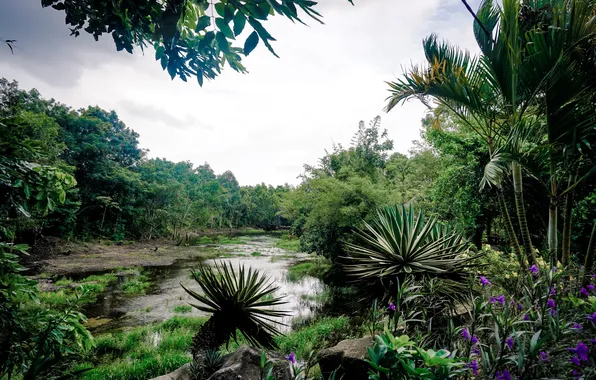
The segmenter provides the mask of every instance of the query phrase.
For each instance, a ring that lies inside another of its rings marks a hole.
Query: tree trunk
[[[193,338],[191,348],[191,352],[194,360],[200,363],[204,357],[206,352],[213,350],[218,350],[223,344],[227,343],[230,337],[230,331],[226,328],[225,324],[219,321],[216,317],[211,316],[208,321],[203,324]]]
[[[523,245],[527,260],[530,266],[535,263],[535,255],[528,226],[523,195],[523,184],[521,166],[516,161],[511,164],[512,168],[512,173],[515,197],[516,210],[518,218]]]
[[[572,214],[574,198],[574,189],[567,192],[565,199],[565,205],[563,226],[562,237],[562,261],[563,263],[567,262],[568,263],[570,259],[571,241]],[[575,183],[576,179],[576,174],[570,174],[568,184],[568,190]]]
[[[589,280],[586,274],[591,275],[593,269],[596,253],[596,221],[594,221],[593,227],[590,238],[588,248],[586,254],[584,265],[584,275],[583,282],[585,283],[589,281]]]
[[[499,190],[498,194],[502,217],[503,217],[506,230],[510,242],[518,259],[520,265],[523,270],[527,269],[525,261],[523,257],[522,250],[520,246],[512,223],[504,196],[502,190]]]
[[[558,208],[556,202],[557,202],[551,195],[549,203],[549,215],[547,237],[550,257],[554,258],[558,257]],[[563,265],[566,266],[567,265],[563,258]]]

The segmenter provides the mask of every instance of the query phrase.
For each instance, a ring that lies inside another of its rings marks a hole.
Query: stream
[[[192,260],[180,260],[169,266],[146,267],[144,273],[148,275],[153,285],[145,294],[134,296],[124,294],[117,285],[111,287],[98,298],[97,302],[87,307],[84,312],[89,319],[88,327],[95,333],[108,332],[166,320],[176,315],[185,316],[200,316],[206,314],[194,308],[188,313],[174,313],[174,307],[198,302],[185,292],[180,284],[196,291],[201,289],[190,275],[191,269],[196,267],[200,259]],[[268,276],[275,286],[280,287],[275,295],[282,295],[287,303],[277,308],[289,311],[289,316],[280,319],[278,328],[285,331],[290,330],[293,318],[306,318],[316,312],[320,306],[313,298],[324,290],[324,286],[319,279],[308,276],[296,282],[290,282],[287,278],[288,267],[291,263],[307,258],[307,254],[290,252],[274,246],[279,239],[271,236],[253,236],[249,237],[240,237],[245,243],[230,245],[212,245],[217,249],[222,251],[222,257],[204,262],[213,265],[216,261],[230,262],[236,269],[239,264],[256,269]],[[259,251],[260,255],[252,254]]]

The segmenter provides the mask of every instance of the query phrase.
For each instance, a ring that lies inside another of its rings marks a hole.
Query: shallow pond
[[[184,310],[183,306],[196,301],[183,290],[180,284],[198,291],[199,287],[190,276],[191,269],[197,266],[198,260],[177,261],[171,266],[146,268],[153,285],[144,295],[135,296],[125,295],[116,285],[98,298],[98,302],[86,308],[85,313],[89,319],[89,328],[96,333],[136,326],[167,319],[175,315],[198,316],[205,314],[196,309]],[[316,311],[319,306],[313,299],[315,295],[323,291],[323,285],[318,279],[308,276],[297,282],[287,281],[287,268],[293,262],[306,258],[305,254],[289,252],[275,246],[278,239],[270,236],[242,237],[244,244],[215,246],[222,251],[222,258],[206,261],[209,265],[217,261],[231,262],[236,268],[239,264],[256,269],[266,274],[279,289],[276,294],[283,295],[288,303],[278,308],[291,312],[289,316],[280,320],[280,329],[287,330],[291,327],[291,320],[298,317],[307,317]],[[174,311],[178,306],[178,314]]]

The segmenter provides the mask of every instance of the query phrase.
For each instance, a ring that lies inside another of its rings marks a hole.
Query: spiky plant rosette
[[[395,205],[379,209],[376,218],[369,223],[365,222],[363,228],[355,232],[360,243],[345,243],[348,254],[346,268],[347,273],[357,282],[369,283],[381,281],[392,281],[398,277],[403,279],[410,277],[418,279],[433,277],[444,278],[451,287],[455,287],[459,281],[464,281],[468,275],[467,268],[473,265],[477,255],[464,255],[468,250],[468,242],[463,235],[440,223],[435,219],[425,219],[420,211],[417,215],[411,206]]]
[[[277,348],[274,337],[281,334],[274,324],[280,324],[279,319],[290,314],[285,311],[274,309],[278,306],[286,303],[282,298],[276,295],[279,288],[263,274],[251,268],[247,270],[240,264],[236,270],[231,264],[221,261],[212,267],[202,264],[192,271],[192,276],[202,290],[202,294],[194,291],[182,285],[185,291],[200,303],[190,305],[201,311],[212,314],[212,320],[218,320],[220,325],[226,326],[227,333],[237,341],[237,331],[241,332],[248,342],[253,345],[268,348]]]

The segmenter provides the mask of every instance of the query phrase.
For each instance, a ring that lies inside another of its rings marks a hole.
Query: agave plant
[[[191,272],[203,293],[199,293],[183,286],[184,290],[201,304],[190,304],[199,310],[211,314],[209,320],[202,326],[193,339],[191,350],[194,358],[199,361],[204,359],[206,352],[217,349],[222,345],[228,342],[230,338],[237,339],[237,330],[241,333],[250,344],[266,348],[276,348],[274,337],[280,333],[273,325],[274,319],[288,315],[286,311],[274,310],[275,306],[285,304],[281,297],[274,295],[279,288],[274,286],[266,276],[251,268],[247,270],[241,265],[236,271],[231,264],[222,262],[212,267],[200,265],[196,271]]]
[[[364,223],[364,228],[355,232],[363,244],[347,243],[347,250],[349,254],[346,270],[357,281],[370,284],[385,281],[392,282],[399,278],[403,279],[408,276],[413,278],[436,277],[458,281],[463,279],[467,274],[466,267],[472,265],[471,261],[477,256],[463,257],[462,253],[467,250],[467,241],[460,233],[451,230],[434,219],[425,220],[422,213],[416,214],[411,206],[397,205],[379,209],[377,217],[370,223]]]

